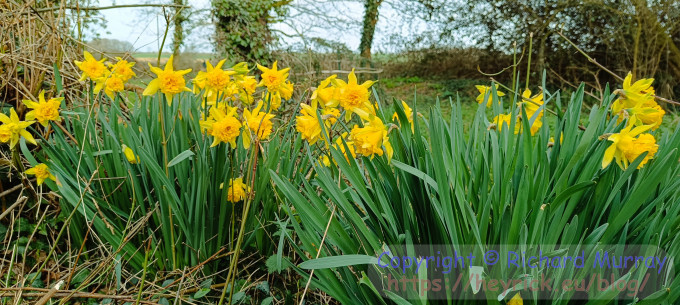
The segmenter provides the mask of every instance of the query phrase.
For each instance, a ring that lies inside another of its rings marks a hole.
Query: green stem
[[[165,130],[164,116],[163,111],[164,113],[164,103],[166,103],[167,102],[164,94],[161,94],[161,98],[159,100],[159,118],[161,126],[162,140],[162,147],[163,151],[164,165],[166,176],[170,177],[169,176],[168,164],[167,149],[167,142]]]
[[[148,245],[145,252],[145,257],[143,267],[143,272],[137,298],[135,304],[136,305],[140,303],[144,285],[145,283],[145,279],[147,272],[147,266],[151,243],[151,239],[149,239]]]
[[[238,262],[241,247],[245,230],[245,227],[250,207],[253,200],[254,183],[255,175],[258,159],[259,140],[256,140],[252,147],[254,155],[251,159],[249,168],[252,168],[252,174],[248,177],[251,182],[250,185],[251,190],[246,199],[245,205],[241,222],[239,233],[235,250],[234,250],[227,278],[220,298],[219,305],[223,305],[227,289],[229,289],[230,293],[228,303],[231,305],[234,288],[236,266]]]
[[[533,37],[533,33],[530,33],[529,43],[528,58],[527,69],[526,84],[525,89],[528,89],[529,87],[530,75],[531,64],[532,48]]]

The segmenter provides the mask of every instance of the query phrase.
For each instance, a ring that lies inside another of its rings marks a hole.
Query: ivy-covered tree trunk
[[[183,25],[187,19],[185,10],[184,6],[186,5],[186,0],[173,0],[173,3],[178,6],[175,9],[175,14],[173,23],[174,27],[173,40],[172,49],[173,55],[178,56],[180,48],[184,42],[184,30]]]
[[[220,51],[233,61],[244,60],[252,62],[265,63],[271,62],[271,56],[268,48],[273,40],[270,24],[276,22],[276,18],[285,14],[286,5],[293,0],[212,0],[213,12],[216,22],[216,49]]]
[[[363,21],[363,25],[361,39],[359,48],[360,50],[360,54],[363,58],[367,59],[371,59],[371,48],[379,15],[379,7],[383,0],[365,0],[365,9]]]

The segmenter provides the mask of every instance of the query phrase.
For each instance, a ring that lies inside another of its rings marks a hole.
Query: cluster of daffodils
[[[75,61],[75,63],[82,73],[79,81],[91,80],[95,85],[93,92],[96,94],[103,90],[103,91],[109,98],[114,99],[115,94],[124,91],[125,85],[131,78],[137,76],[131,68],[136,64],[116,56],[117,63],[106,62],[106,58],[97,61],[90,52],[84,51],[84,61]]]
[[[528,88],[523,91],[521,97],[521,101],[517,104],[521,112],[524,109],[529,120],[533,120],[530,127],[531,134],[533,135],[542,127],[543,108],[540,107],[544,104],[542,92],[532,96],[532,92]],[[485,86],[477,85],[476,87],[480,93],[476,99],[479,104],[483,104],[486,99],[486,106],[491,107],[493,103],[498,103],[501,101],[495,101],[491,93],[491,86]],[[509,128],[512,118],[512,114],[499,114],[492,119],[493,126],[499,131],[501,131],[505,128]],[[521,116],[518,116],[514,129],[515,134],[522,132]],[[496,91],[498,97],[505,96],[505,93],[497,90]],[[499,87],[496,84],[496,89]]]
[[[226,145],[231,148],[236,148],[239,141],[245,149],[249,149],[253,143],[268,140],[274,132],[273,120],[276,116],[272,112],[279,109],[283,101],[292,98],[293,83],[288,80],[288,68],[279,70],[276,61],[271,68],[258,65],[258,69],[262,72],[260,82],[255,77],[247,74],[250,72],[247,63],[241,62],[227,69],[223,67],[227,60],[222,60],[213,66],[210,62],[206,62],[206,71],[200,71],[192,81],[193,89],[188,88],[184,76],[192,70],[174,70],[172,55],[163,69],[149,65],[151,70],[156,76],[144,90],[143,95],[153,95],[161,93],[168,105],[172,105],[174,96],[185,91],[191,92],[200,97],[207,114],[200,119],[200,125],[204,134],[212,139],[211,147]],[[251,191],[241,178],[235,178],[230,181],[226,199],[233,203],[244,200]],[[140,160],[129,147],[125,147],[124,152],[128,161],[135,164]],[[266,88],[257,103],[254,103],[256,90],[260,87]]]
[[[37,145],[35,138],[27,129],[36,122],[48,129],[50,121],[57,122],[61,122],[59,110],[64,97],[60,97],[45,99],[45,92],[41,91],[39,95],[38,101],[26,100],[22,101],[29,110],[25,115],[24,121],[20,120],[19,116],[14,108],[10,108],[10,116],[0,113],[0,143],[5,143],[9,144],[10,150],[14,151],[21,138],[24,138],[27,143]],[[56,180],[45,164],[39,164],[24,173],[36,176],[37,184],[40,185],[47,179]]]
[[[623,81],[623,88],[615,91],[618,97],[612,104],[611,109],[612,115],[617,117],[617,124],[626,120],[626,125],[619,133],[605,134],[601,138],[612,142],[605,152],[602,162],[602,167],[606,169],[615,159],[620,168],[625,169],[639,157],[645,153],[645,156],[636,168],[641,168],[652,159],[658,150],[655,137],[647,131],[654,131],[661,125],[665,112],[655,100],[654,89],[652,85],[654,79],[643,79],[633,82],[631,72]],[[530,128],[533,136],[542,126],[543,107],[544,102],[542,93],[532,96],[530,89],[525,89],[521,96],[522,100],[518,103],[518,107],[526,112],[528,118],[533,121]],[[477,85],[479,93],[476,99],[479,104],[486,103],[486,107],[490,107],[495,103],[499,103],[491,93],[492,87]],[[509,127],[512,119],[512,114],[499,114],[493,118],[490,128],[500,131]],[[522,132],[521,117],[518,117],[514,130],[515,135]],[[496,96],[500,97],[506,95],[496,86]],[[555,140],[550,137],[549,144],[550,148],[554,145]],[[563,139],[561,134],[560,143]]]
[[[652,84],[655,79],[641,79],[633,83],[631,73],[624,79],[623,88],[615,91],[619,96],[617,100],[612,103],[611,109],[612,115],[618,116],[617,123],[627,120],[626,126],[618,133],[604,135],[603,137],[612,142],[605,152],[602,162],[602,167],[606,168],[614,159],[621,169],[625,169],[641,155],[647,153],[637,168],[641,168],[651,160],[658,150],[655,137],[646,131],[655,130],[661,125],[665,111],[656,103]]]
[[[389,127],[376,114],[377,104],[371,103],[369,88],[375,83],[371,81],[366,81],[360,84],[353,69],[346,81],[339,79],[337,75],[333,75],[322,81],[311,96],[311,104],[301,104],[300,115],[296,117],[296,129],[306,141],[313,145],[321,141],[326,148],[333,147],[344,154],[346,160],[360,156],[370,157],[386,155],[389,161],[394,153],[388,137]],[[361,124],[354,124],[351,129],[346,128],[343,122],[350,122],[355,115]],[[330,166],[331,160],[328,153],[321,157],[321,163],[326,166]],[[412,123],[412,110],[404,103],[406,113]],[[345,127],[345,131],[340,127]]]

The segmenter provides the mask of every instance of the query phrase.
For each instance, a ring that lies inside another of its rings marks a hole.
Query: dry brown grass
[[[0,6],[0,62],[0,95],[3,101],[21,107],[18,102],[23,99],[35,99],[40,90],[54,91],[54,72],[53,64],[56,64],[61,72],[65,88],[71,89],[75,86],[79,86],[77,81],[78,75],[76,67],[72,64],[72,60],[79,51],[80,46],[68,33],[64,33],[66,18],[65,10],[40,12],[28,2],[24,3],[17,3],[13,1],[4,1]]]
[[[16,106],[20,116],[23,111],[23,105],[19,102],[24,99],[35,99],[41,90],[45,90],[48,96],[56,93],[55,76],[55,65],[61,74],[64,92],[59,93],[64,96],[68,104],[71,99],[77,96],[83,96],[87,83],[78,81],[80,73],[73,61],[82,58],[83,50],[88,50],[96,57],[104,56],[111,59],[115,56],[120,56],[130,61],[130,54],[106,54],[88,46],[70,33],[69,29],[76,29],[82,26],[76,11],[67,9],[67,1],[62,0],[55,3],[35,2],[31,1],[23,2],[9,1],[0,1],[0,62],[0,99],[5,103]],[[135,90],[139,88],[129,88]]]

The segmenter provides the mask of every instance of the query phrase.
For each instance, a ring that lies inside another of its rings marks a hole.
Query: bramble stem
[[[559,31],[556,31],[556,33],[572,46],[580,53],[585,56],[588,61],[594,64],[620,81],[624,81],[624,78],[621,77],[605,67],[598,62],[565,36]],[[654,96],[655,99],[668,103],[676,105],[680,105],[680,102],[668,99],[655,95]]]

